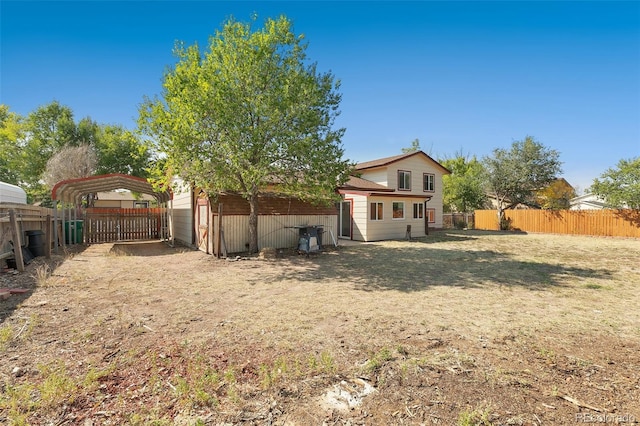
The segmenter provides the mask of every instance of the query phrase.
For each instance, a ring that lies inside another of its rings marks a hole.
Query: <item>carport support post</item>
[[[57,225],[58,221],[58,201],[54,200],[53,212],[54,214],[53,228],[53,232],[55,251],[56,255],[58,252],[58,229]]]
[[[219,202],[218,207],[218,218],[216,234],[217,240],[217,259],[221,258],[221,244],[222,236],[221,237],[222,229],[222,222],[223,204]]]
[[[66,247],[66,240],[65,219],[65,209],[64,202],[62,202],[61,205],[61,234],[62,232],[61,244],[65,249]]]
[[[73,223],[73,226],[69,225],[70,232],[71,244],[75,245],[77,241],[77,213],[75,203],[71,208],[70,217]]]

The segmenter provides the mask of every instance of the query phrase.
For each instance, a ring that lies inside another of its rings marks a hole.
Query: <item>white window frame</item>
[[[431,173],[423,173],[423,191],[426,192],[435,192],[435,174]]]
[[[395,220],[404,220],[405,218],[405,202],[403,201],[396,201],[392,202],[392,219]],[[395,217],[396,209],[396,205],[401,205],[402,211],[402,217]]]
[[[397,173],[398,182],[397,186],[399,191],[411,191],[411,171],[403,170],[398,170]],[[405,188],[405,184],[409,186]],[[405,175],[408,175],[408,178],[405,177]]]
[[[413,219],[424,219],[424,204],[422,203],[413,203]]]

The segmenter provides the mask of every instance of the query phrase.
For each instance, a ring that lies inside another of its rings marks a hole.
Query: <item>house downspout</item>
[[[429,218],[427,206],[429,199],[426,199],[424,203],[424,211],[425,231],[425,235],[429,236]]]

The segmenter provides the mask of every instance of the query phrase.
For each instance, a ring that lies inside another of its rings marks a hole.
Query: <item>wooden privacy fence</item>
[[[84,240],[87,244],[131,240],[139,240],[160,239],[161,237],[163,223],[166,223],[166,208],[87,208],[84,214],[84,222],[81,227],[84,235]]]
[[[523,210],[505,210],[505,218],[509,221],[511,229],[529,232],[601,236],[630,237],[640,238],[640,210],[627,209],[617,210],[612,209],[594,210]],[[475,210],[475,229],[494,230],[499,230],[497,210]]]

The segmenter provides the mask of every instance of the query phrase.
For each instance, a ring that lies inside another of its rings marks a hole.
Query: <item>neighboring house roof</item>
[[[603,209],[607,207],[605,201],[594,194],[586,194],[570,199],[570,208],[574,210],[583,209]]]
[[[422,151],[414,151],[416,152],[407,153],[403,154],[379,159],[366,162],[360,163],[355,166],[355,169],[359,171],[373,168],[384,167],[396,162],[416,155],[420,155],[425,157],[429,161],[433,163],[437,167],[441,169],[444,174],[450,174],[451,172],[431,157]]]

